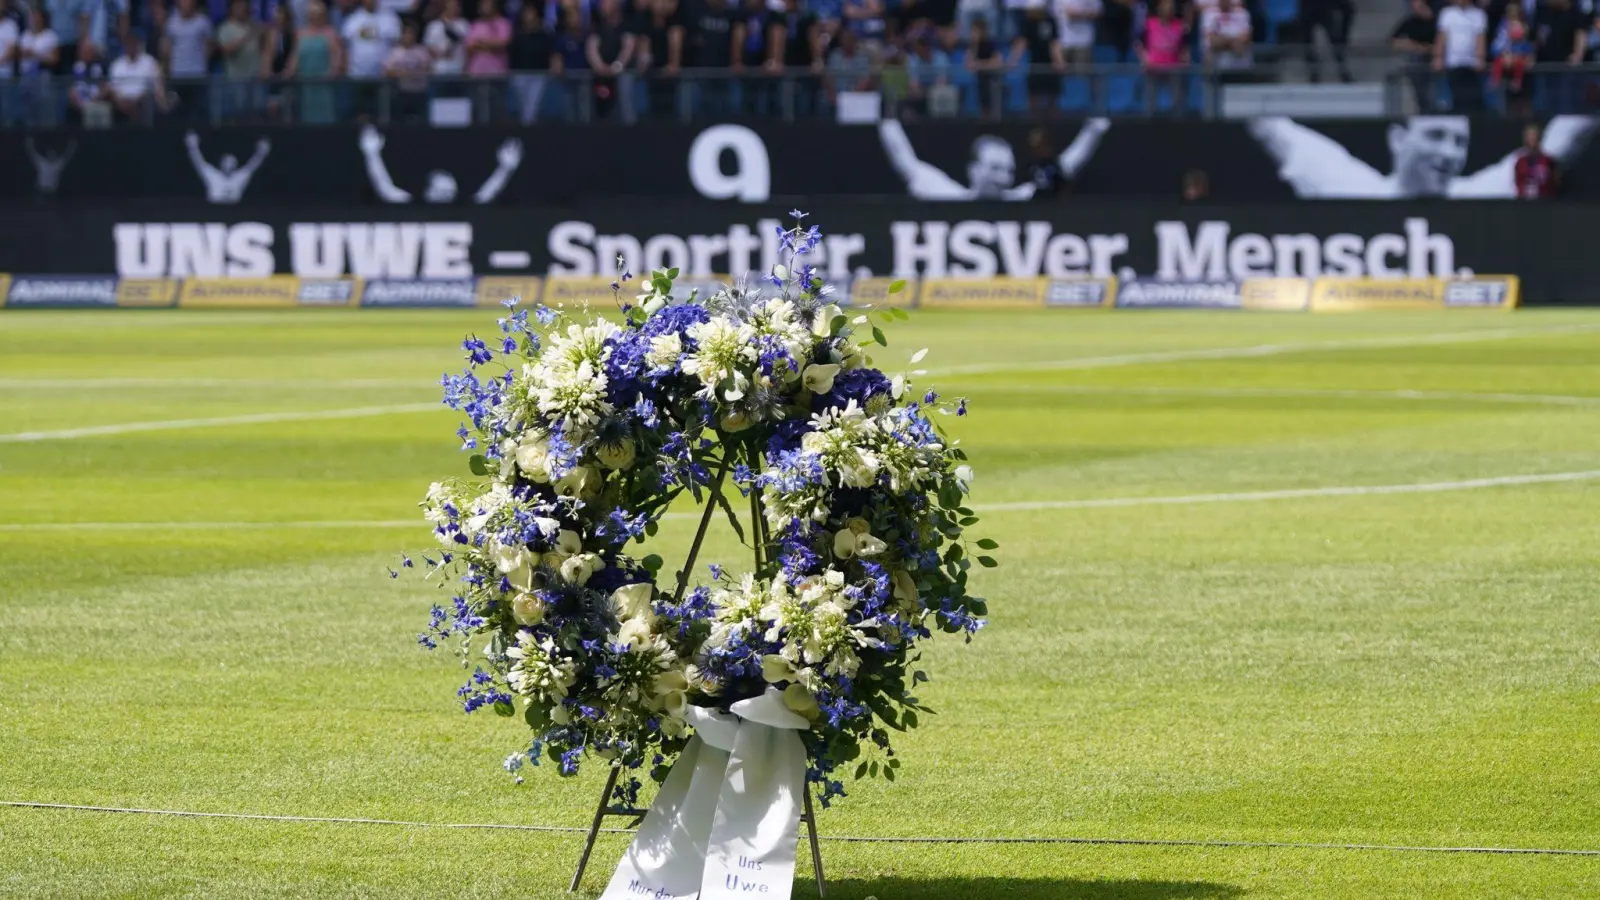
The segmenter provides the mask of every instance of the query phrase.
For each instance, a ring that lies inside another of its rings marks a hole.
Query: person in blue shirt
[[[95,0],[46,0],[45,5],[49,13],[52,29],[59,40],[59,55],[54,73],[64,76],[70,76],[81,57],[80,43],[91,36],[91,25],[96,5]]]

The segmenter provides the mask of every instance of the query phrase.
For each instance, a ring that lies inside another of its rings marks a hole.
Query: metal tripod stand
[[[612,802],[613,794],[621,770],[612,767],[587,834],[583,850],[576,870],[568,889],[569,893],[575,892],[579,887],[604,820],[608,817],[630,818],[634,820],[628,827],[637,827],[647,811]],[[810,789],[806,785],[803,795],[803,810],[799,820],[806,827],[817,890],[819,898],[825,898],[825,881]]]
[[[621,817],[634,819],[629,828],[638,827],[647,811],[611,802],[621,770],[613,766],[610,771],[586,837],[585,845],[568,892],[575,892],[580,884],[604,819],[608,817]],[[692,570],[711,520],[719,503],[727,504],[721,497],[721,489],[731,464],[734,447],[724,441],[722,461],[705,503],[705,508],[684,566],[679,574],[673,604],[681,603]],[[799,820],[807,829],[816,886],[819,898],[825,897],[825,882],[811,793],[809,785],[803,785],[803,809]],[[750,492],[751,534],[757,571],[763,568],[771,542],[762,508],[759,489]],[[761,471],[761,454],[759,448],[752,444],[746,446],[750,467],[756,471]]]

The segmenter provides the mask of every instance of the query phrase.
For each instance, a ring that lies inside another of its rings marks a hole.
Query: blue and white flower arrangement
[[[917,727],[919,714],[932,713],[914,692],[929,676],[918,667],[919,645],[937,631],[971,636],[984,625],[986,602],[970,592],[972,566],[992,567],[995,542],[967,537],[978,518],[965,503],[973,472],[933,417],[966,414],[965,402],[911,389],[918,371],[891,375],[874,367],[868,348],[888,345],[880,323],[907,317],[901,309],[844,311],[805,259],[821,239],[819,229],[801,225],[780,236],[787,262],[757,281],[683,299],[673,297],[674,269],[650,274],[635,301],[621,299],[631,274],[619,271],[614,314],[509,308],[494,342],[468,337],[466,371],[443,378],[446,403],[468,417],[458,432],[473,477],[432,484],[422,507],[442,550],[424,556],[426,572],[454,590],[449,605],[435,605],[422,645],[452,644],[473,674],[458,692],[464,708],[522,717],[532,730],[531,744],[505,761],[511,772],[547,757],[569,776],[588,754],[659,780],[686,740],[688,707],[722,708],[777,688],[789,708],[807,719],[808,776],[827,801],[844,794],[842,771],[896,778],[891,732]],[[671,578],[658,554],[636,555],[671,504],[685,494],[704,507],[689,558]],[[707,525],[721,513],[751,550],[751,567],[711,564],[707,583],[690,584]]]

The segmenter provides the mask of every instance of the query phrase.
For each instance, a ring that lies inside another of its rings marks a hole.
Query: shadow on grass
[[[1199,881],[1097,880],[996,877],[914,879],[898,877],[830,880],[827,885],[827,900],[864,900],[869,897],[885,900],[1074,900],[1232,900],[1245,894],[1244,888],[1233,885]],[[815,898],[815,887],[802,877],[796,881],[795,897]]]

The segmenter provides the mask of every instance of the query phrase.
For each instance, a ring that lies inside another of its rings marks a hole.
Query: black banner
[[[1261,202],[1296,199],[1511,198],[1512,163],[1524,137],[1517,122],[1422,115],[1409,120],[1330,123],[1264,118],[1243,122],[1098,119],[1071,123],[888,122],[858,126],[765,124],[540,126],[536,129],[328,128],[229,128],[196,134],[167,129],[66,133],[0,133],[0,198],[18,200],[190,199],[210,203],[310,202],[379,205],[549,205],[608,197],[688,197],[751,203],[803,198],[880,196],[945,202],[1016,201],[1051,202],[1032,178],[1046,164],[1069,180],[1069,196],[1177,198],[1188,172],[1205,172],[1214,201]],[[1542,146],[1562,166],[1565,196],[1600,200],[1600,152],[1589,145],[1599,117],[1563,116],[1547,122]]]
[[[862,274],[943,277],[1119,276],[1191,281],[1330,276],[1397,278],[1477,273],[1521,275],[1525,301],[1585,303],[1600,300],[1600,271],[1573,244],[1600,211],[1590,205],[1435,203],[1400,206],[1352,202],[1323,204],[1312,217],[1301,204],[1185,205],[1170,202],[1092,201],[1043,207],[1000,203],[940,204],[835,201],[809,210],[828,236],[811,262],[835,281]],[[255,278],[278,273],[317,279],[351,275],[372,279],[461,279],[484,275],[607,275],[619,253],[633,272],[676,266],[687,276],[732,275],[769,268],[777,259],[777,227],[790,222],[781,205],[750,207],[661,202],[652,204],[592,203],[579,208],[449,209],[419,207],[398,215],[359,215],[339,206],[244,206],[227,214],[209,205],[72,206],[0,210],[0,272],[101,275],[146,279],[189,276]]]

